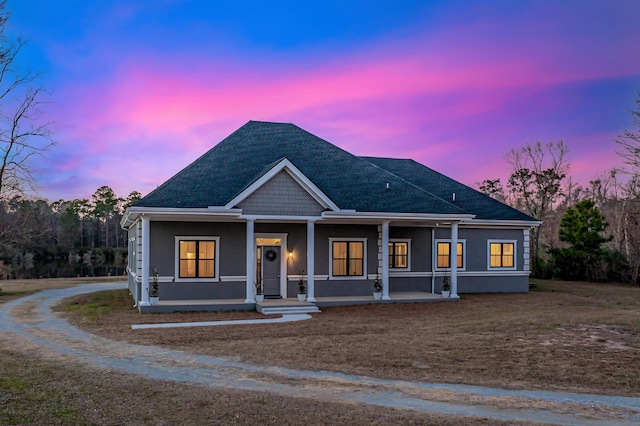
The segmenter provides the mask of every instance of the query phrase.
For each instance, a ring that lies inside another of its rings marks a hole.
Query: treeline
[[[571,178],[568,157],[569,147],[561,141],[546,144],[536,143],[512,150],[504,157],[511,167],[511,173],[505,186],[500,179],[487,179],[478,185],[481,191],[514,207],[543,222],[541,226],[531,230],[531,262],[533,275],[537,277],[597,281],[614,281],[638,284],[640,272],[640,91],[636,101],[637,109],[631,112],[635,129],[626,130],[614,140],[619,154],[627,166],[623,169],[614,169],[595,177],[585,185],[576,184]]]
[[[104,186],[96,190],[90,199],[59,200],[51,203],[46,200],[26,198],[18,194],[9,199],[0,199],[0,279],[98,275],[122,274],[126,265],[127,251],[127,234],[120,226],[120,220],[126,208],[142,196],[134,191],[125,198],[118,197],[110,187]]]

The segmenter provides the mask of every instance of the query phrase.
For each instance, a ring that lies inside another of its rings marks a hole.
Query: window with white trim
[[[450,240],[438,239],[436,242],[436,269],[442,270],[451,268],[451,244]],[[458,240],[457,245],[456,257],[457,261],[457,269],[461,270],[465,269],[466,265],[465,252],[466,240]]]
[[[410,240],[406,239],[390,239],[388,244],[389,258],[389,269],[402,269],[409,270],[410,264]]]
[[[488,269],[516,269],[516,261],[515,257],[516,249],[516,240],[488,240]]]
[[[176,281],[183,280],[217,280],[219,276],[218,270],[219,264],[218,254],[219,250],[219,237],[181,236],[176,236]]]
[[[330,242],[331,276],[343,278],[348,277],[361,278],[365,276],[366,266],[366,239],[342,238],[330,238]]]

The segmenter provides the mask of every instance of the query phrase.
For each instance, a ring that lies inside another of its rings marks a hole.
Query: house
[[[530,228],[541,224],[527,215],[412,160],[355,156],[292,124],[250,121],[131,207],[126,212],[120,225],[129,232],[129,287],[141,312],[161,310],[150,303],[149,290],[157,282],[162,310],[217,309],[255,309],[255,282],[261,280],[266,298],[296,298],[298,279],[306,281],[307,301],[317,303],[323,298],[372,296],[374,279],[382,282],[382,299],[388,300],[405,291],[440,295],[444,277],[450,282],[452,298],[458,298],[460,293],[528,291]]]

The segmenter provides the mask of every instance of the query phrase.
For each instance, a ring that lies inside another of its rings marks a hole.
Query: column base
[[[255,303],[257,302],[253,299],[247,299],[243,302],[246,303]]]
[[[393,300],[389,297],[391,296],[382,296],[382,300]]]

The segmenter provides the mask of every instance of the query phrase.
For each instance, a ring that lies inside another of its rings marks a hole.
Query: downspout
[[[434,226],[431,230],[431,234],[432,250],[431,255],[432,253],[432,266],[431,293],[435,295],[435,265],[436,261],[435,244],[435,228]],[[436,228],[438,226],[437,222],[436,224]]]

